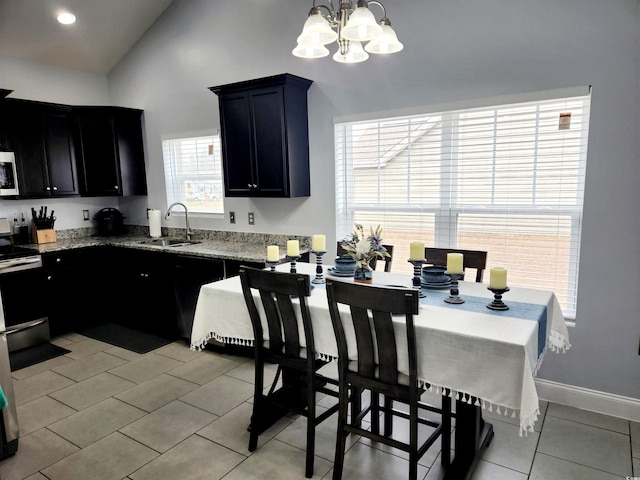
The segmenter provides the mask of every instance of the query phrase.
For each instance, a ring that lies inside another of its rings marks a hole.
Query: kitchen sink
[[[201,241],[193,240],[172,239],[160,238],[152,239],[146,240],[139,242],[140,244],[156,246],[169,247],[174,247],[187,246],[201,243]]]

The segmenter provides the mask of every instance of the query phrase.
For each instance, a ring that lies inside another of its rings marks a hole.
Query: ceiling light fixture
[[[62,12],[64,13],[60,13],[57,17],[57,21],[62,24],[65,25],[70,25],[75,23],[76,21],[76,16],[73,14],[69,12]]]
[[[379,54],[389,54],[398,52],[403,49],[403,44],[399,42],[389,20],[386,15],[386,10],[382,3],[375,0],[358,0],[355,10],[351,0],[339,0],[340,7],[337,11],[333,5],[333,0],[327,0],[330,6],[322,5],[316,6],[316,0],[314,0],[301,34],[297,39],[297,45],[292,52],[295,56],[303,58],[319,58],[327,56],[331,52],[324,46],[337,40],[339,47],[333,57],[335,61],[343,63],[357,63],[369,59],[368,53]],[[378,6],[383,10],[383,17],[378,23],[369,8],[372,3]],[[368,42],[363,49],[362,42]],[[324,16],[321,9],[325,11]]]

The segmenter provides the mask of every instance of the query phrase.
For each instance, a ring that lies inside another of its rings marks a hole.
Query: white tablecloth
[[[510,301],[546,306],[546,345],[538,350],[538,322],[510,316],[511,310],[497,315],[488,309],[479,312],[466,310],[442,303],[431,305],[420,304],[419,313],[415,319],[418,351],[418,377],[437,392],[445,388],[452,390],[456,396],[470,402],[472,396],[480,399],[475,401],[477,405],[511,416],[519,415],[521,432],[531,431],[539,413],[534,377],[547,350],[564,351],[570,347],[568,333],[559,303],[552,292],[519,288],[513,288],[502,297],[507,305]],[[229,344],[253,345],[253,333],[250,318],[243,298],[239,276],[201,286],[195,314],[191,340],[192,348],[202,348],[210,338]],[[308,302],[313,322],[316,352],[324,358],[333,359],[337,356],[337,349],[328,309],[325,285],[315,285]],[[486,285],[469,282],[460,282],[460,297],[486,297],[488,304],[492,296]],[[374,272],[374,284],[411,286],[411,278],[403,275],[380,272]],[[316,265],[298,263],[298,272],[314,275]],[[399,344],[405,337],[403,323],[399,321],[396,326],[396,337]],[[288,271],[289,264],[278,266],[280,271]],[[399,365],[400,371],[406,371],[406,365]],[[340,281],[352,281],[340,277]]]

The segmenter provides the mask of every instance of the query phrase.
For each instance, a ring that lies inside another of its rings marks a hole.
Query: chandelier
[[[358,0],[356,8],[353,9],[351,0],[338,0],[340,5],[338,10],[334,9],[333,0],[327,0],[330,6],[322,5],[316,6],[316,0],[314,0],[301,34],[297,39],[297,46],[292,50],[293,55],[303,58],[319,58],[327,56],[330,52],[325,46],[337,40],[339,48],[333,56],[334,61],[345,63],[356,63],[366,61],[369,57],[368,53],[379,54],[388,54],[395,53],[403,49],[403,44],[399,42],[389,20],[386,15],[385,7],[379,2],[375,0]],[[372,3],[382,8],[383,17],[378,23],[369,8]],[[362,42],[368,42],[364,47]]]

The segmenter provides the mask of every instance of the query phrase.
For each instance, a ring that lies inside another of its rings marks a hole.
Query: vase
[[[371,284],[373,281],[373,271],[369,265],[365,264],[364,266],[359,266],[355,269],[354,274],[354,282]]]

